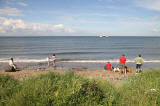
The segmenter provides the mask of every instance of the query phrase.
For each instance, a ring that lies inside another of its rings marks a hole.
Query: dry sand
[[[110,72],[102,70],[91,70],[89,71],[75,71],[75,74],[79,75],[86,78],[93,79],[103,80],[107,80],[112,84],[116,85],[120,85],[126,81],[124,80],[128,78],[128,75],[132,74],[130,73],[126,75],[122,74],[118,72]],[[69,72],[67,71],[60,70],[46,71],[42,71],[26,70],[22,70],[24,71],[10,72],[0,71],[0,74],[7,75],[14,77],[16,79],[21,81],[30,77],[34,77],[41,74],[46,74],[50,72],[56,72],[54,73],[64,74],[65,72]]]

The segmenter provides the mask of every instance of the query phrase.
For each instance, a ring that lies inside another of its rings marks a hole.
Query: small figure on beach
[[[15,64],[14,63],[13,58],[10,58],[9,62],[9,66],[14,68],[16,71],[17,68]]]
[[[119,59],[120,63],[119,61],[121,71],[123,71],[121,72],[126,74],[126,67],[125,69],[126,59],[125,54],[124,54],[120,57],[120,61]]]
[[[142,59],[141,54],[139,54],[138,57],[135,58],[136,66],[136,73],[138,73],[142,71],[141,67],[143,62],[144,62],[143,57]]]
[[[52,56],[53,64],[54,70],[56,66],[56,55],[54,54]]]
[[[105,65],[104,69],[107,71],[112,71],[112,67],[110,62],[107,62]]]
[[[14,64],[13,58],[10,58],[9,63],[9,65],[5,67],[5,71],[7,72],[11,72],[20,71],[16,68],[18,67]]]
[[[50,57],[48,55],[47,59],[48,67],[50,67]]]

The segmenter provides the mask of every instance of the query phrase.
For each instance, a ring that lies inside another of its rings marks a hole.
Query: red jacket
[[[111,64],[107,64],[105,65],[107,69],[107,70],[111,70]]]
[[[122,56],[120,59],[120,64],[126,64],[126,60],[125,56]]]

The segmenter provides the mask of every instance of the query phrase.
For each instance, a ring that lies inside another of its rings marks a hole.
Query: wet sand
[[[67,70],[65,71],[70,70],[70,71],[73,70],[75,71],[80,70],[89,70],[87,71],[94,70],[104,70],[104,67],[105,63],[74,63],[62,61],[58,62],[57,62],[56,66],[57,64],[56,70]],[[21,70],[53,70],[52,64],[51,62],[50,67],[48,67],[47,62],[39,62],[25,63],[21,62],[23,63],[15,63],[20,69]],[[142,68],[142,69],[146,70],[155,68],[159,69],[160,67],[160,63],[143,63]],[[9,64],[7,63],[0,63],[0,70],[4,70],[4,68]],[[127,63],[126,65],[133,68],[134,70],[136,65],[134,64],[136,63]],[[111,63],[113,67],[118,67],[118,63]]]

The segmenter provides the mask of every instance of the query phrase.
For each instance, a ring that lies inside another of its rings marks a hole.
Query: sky
[[[0,36],[97,36],[101,34],[106,34],[110,36],[160,36],[160,0],[0,0]]]

